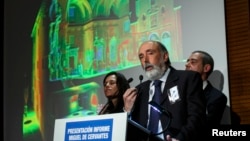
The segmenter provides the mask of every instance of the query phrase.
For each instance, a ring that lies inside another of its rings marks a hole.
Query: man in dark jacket
[[[213,71],[214,65],[214,61],[211,55],[204,51],[196,50],[198,51],[193,51],[187,60],[186,65],[185,63],[186,69],[186,70],[190,70],[199,72],[203,81],[203,88],[206,99],[207,106],[206,107],[206,111],[207,125],[211,127],[215,127],[219,125],[220,125],[221,120],[227,103],[227,97],[220,91],[214,87],[213,87],[211,83],[207,80],[209,76]]]
[[[131,120],[135,121],[144,127],[150,130],[148,126],[151,120],[150,118],[151,112],[149,103],[154,97],[155,88],[154,83],[155,80],[161,80],[161,92],[159,105],[166,111],[170,113],[172,120],[168,128],[169,118],[168,116],[161,114],[158,124],[156,124],[158,127],[158,133],[160,133],[168,126],[167,130],[161,134],[158,135],[161,139],[169,141],[193,141],[197,140],[201,135],[206,121],[205,116],[206,107],[205,106],[205,97],[202,90],[202,81],[199,73],[192,71],[177,70],[172,67],[170,61],[168,52],[165,46],[161,43],[157,41],[145,41],[140,47],[138,52],[138,56],[142,67],[146,74],[149,80],[144,82],[133,88],[128,89],[123,96],[124,100],[124,111],[128,112],[130,116]]]

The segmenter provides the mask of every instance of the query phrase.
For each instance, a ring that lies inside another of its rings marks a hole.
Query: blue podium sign
[[[54,137],[54,141],[124,141],[126,140],[127,118],[127,114],[125,113],[118,113],[116,114],[99,115],[91,116],[74,118],[58,119],[55,120]]]

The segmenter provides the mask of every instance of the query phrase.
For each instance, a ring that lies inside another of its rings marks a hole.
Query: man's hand
[[[130,113],[132,109],[137,96],[137,89],[135,88],[130,88],[128,89],[127,89],[123,96],[124,104],[124,109],[126,112]]]
[[[167,140],[168,141],[180,141],[177,139],[173,138],[169,135],[168,134],[166,138]]]

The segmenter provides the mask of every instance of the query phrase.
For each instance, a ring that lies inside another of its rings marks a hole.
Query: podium
[[[156,136],[151,136],[150,131],[133,121],[127,118],[127,113],[114,113],[116,114],[94,115],[84,117],[68,118],[56,119],[55,121],[53,141],[163,141]]]
[[[127,117],[127,113],[118,113],[116,114],[96,115],[92,115],[84,117],[69,118],[57,119],[55,121],[54,132],[53,141],[125,141],[126,139]]]
[[[150,131],[146,128],[145,128],[139,124],[132,120],[128,119],[127,121],[128,125],[127,123],[126,141],[162,141],[164,140],[158,137],[159,136],[151,135]]]

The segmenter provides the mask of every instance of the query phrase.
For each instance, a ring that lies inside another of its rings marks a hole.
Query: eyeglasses
[[[103,86],[107,86],[108,84],[111,85],[117,84],[116,83],[116,81],[112,80],[110,81],[108,81],[104,83],[103,82]]]
[[[199,62],[199,60],[197,59],[187,59],[186,63],[195,64]]]

